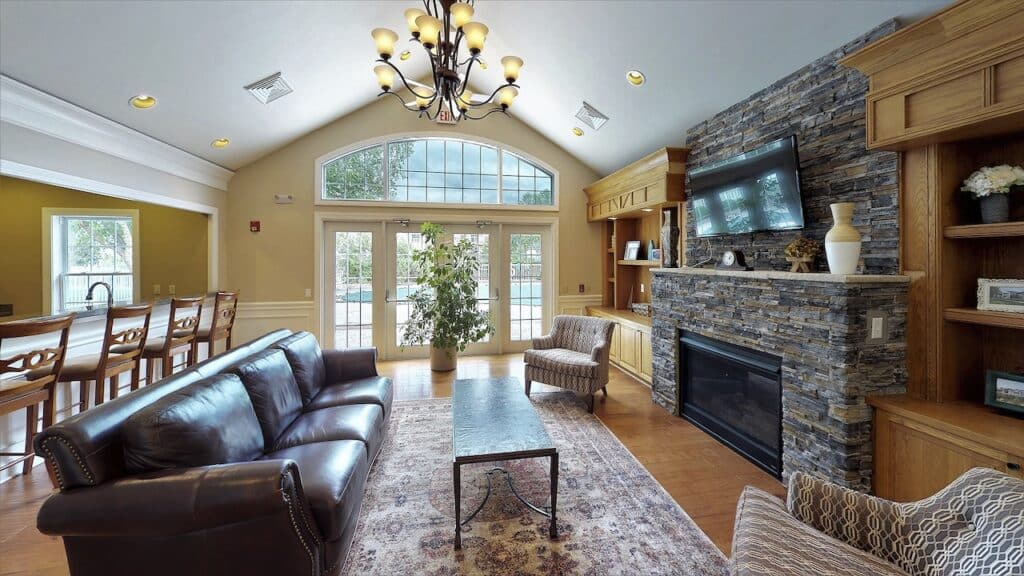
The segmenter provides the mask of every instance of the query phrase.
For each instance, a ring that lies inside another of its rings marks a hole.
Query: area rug
[[[478,515],[462,529],[463,549],[455,551],[452,473],[451,399],[435,399],[395,402],[387,439],[370,474],[353,545],[341,573],[349,575],[408,575],[449,576],[469,574],[506,575],[724,575],[727,563],[721,553],[652,476],[596,417],[572,393],[534,393],[531,399],[559,451],[558,540],[548,539],[548,519],[528,509],[516,500],[499,476],[494,479],[494,492]],[[462,466],[463,518],[478,505],[486,490],[486,471],[497,465],[511,472],[516,490],[530,502],[549,505],[548,462],[547,458]]]

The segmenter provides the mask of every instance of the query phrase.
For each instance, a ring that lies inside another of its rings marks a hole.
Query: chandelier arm
[[[416,97],[421,98],[428,98],[428,96],[420,94],[408,83],[403,73],[393,64],[387,60],[379,59],[378,62],[382,62],[388,65],[395,71],[405,87],[408,90]],[[435,88],[434,94],[429,96],[431,103],[437,96],[437,91]]]
[[[465,77],[463,78],[459,92],[457,95],[460,99],[465,92],[468,86],[469,80],[471,74],[472,66],[474,61],[475,60],[471,59],[466,69]]]
[[[415,108],[410,108],[405,102],[397,93],[390,91],[383,91],[377,94],[377,98],[389,94],[393,96],[398,99],[404,109],[414,111],[417,109]]]
[[[483,119],[492,114],[497,113],[501,113],[507,116],[507,117],[511,117],[506,110],[498,106],[496,106],[484,114],[476,117],[468,115],[465,111],[462,113],[462,117],[471,120],[479,120]]]
[[[487,104],[492,104],[491,100],[495,97],[500,90],[507,87],[513,87],[517,89],[517,90],[521,88],[516,84],[514,83],[507,83],[500,86],[494,90],[486,100],[475,104],[470,103],[470,106],[474,107],[478,107],[483,106]]]

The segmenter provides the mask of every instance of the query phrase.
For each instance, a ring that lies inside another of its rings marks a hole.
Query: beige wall
[[[228,206],[225,219],[227,248],[225,255],[229,285],[240,289],[246,301],[294,301],[306,299],[303,290],[314,287],[314,210],[340,214],[379,213],[383,208],[315,206],[315,159],[336,150],[363,141],[397,134],[435,132],[494,141],[537,159],[557,171],[560,208],[558,212],[559,244],[556,257],[559,274],[559,294],[578,294],[578,284],[583,283],[587,294],[601,294],[600,227],[586,222],[586,197],[581,188],[598,179],[598,174],[535,131],[516,119],[494,116],[484,120],[464,122],[456,126],[440,126],[401,109],[395,100],[390,98],[369,105],[295,141],[273,153],[239,170],[229,183]],[[451,209],[444,210],[404,207],[392,209],[395,217],[443,222]],[[503,210],[469,212],[470,213],[529,217],[537,212]],[[292,205],[274,205],[274,194],[292,194],[295,199]],[[262,231],[256,234],[249,232],[249,220],[261,220]]]
[[[139,277],[143,301],[149,299],[153,284],[161,284],[164,295],[169,284],[174,284],[178,295],[202,294],[207,290],[208,250],[207,241],[208,217],[204,214],[139,202],[119,199],[8,177],[0,176],[0,255],[0,270],[5,271],[0,282],[0,303],[13,304],[15,316],[4,320],[43,314],[42,250],[42,208],[99,208],[139,210],[140,273]]]

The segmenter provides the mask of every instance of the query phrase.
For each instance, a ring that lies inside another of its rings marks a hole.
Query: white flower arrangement
[[[1008,194],[1013,186],[1024,185],[1024,169],[1020,166],[1003,165],[983,167],[973,173],[963,182],[962,191],[969,192],[977,199],[994,194]]]

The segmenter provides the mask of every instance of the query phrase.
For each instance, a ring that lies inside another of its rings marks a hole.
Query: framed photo
[[[637,240],[633,241],[628,241],[625,243],[624,260],[637,260],[639,252],[640,245],[640,241]]]
[[[985,401],[986,405],[1016,412],[1024,416],[1024,374],[1017,374],[988,370],[986,374]]]
[[[1018,279],[990,279],[978,278],[977,309],[981,310],[994,311],[1024,313],[1024,280]]]
[[[652,250],[650,256],[649,254],[649,259],[655,261],[662,262],[662,251],[660,248],[656,248]]]

